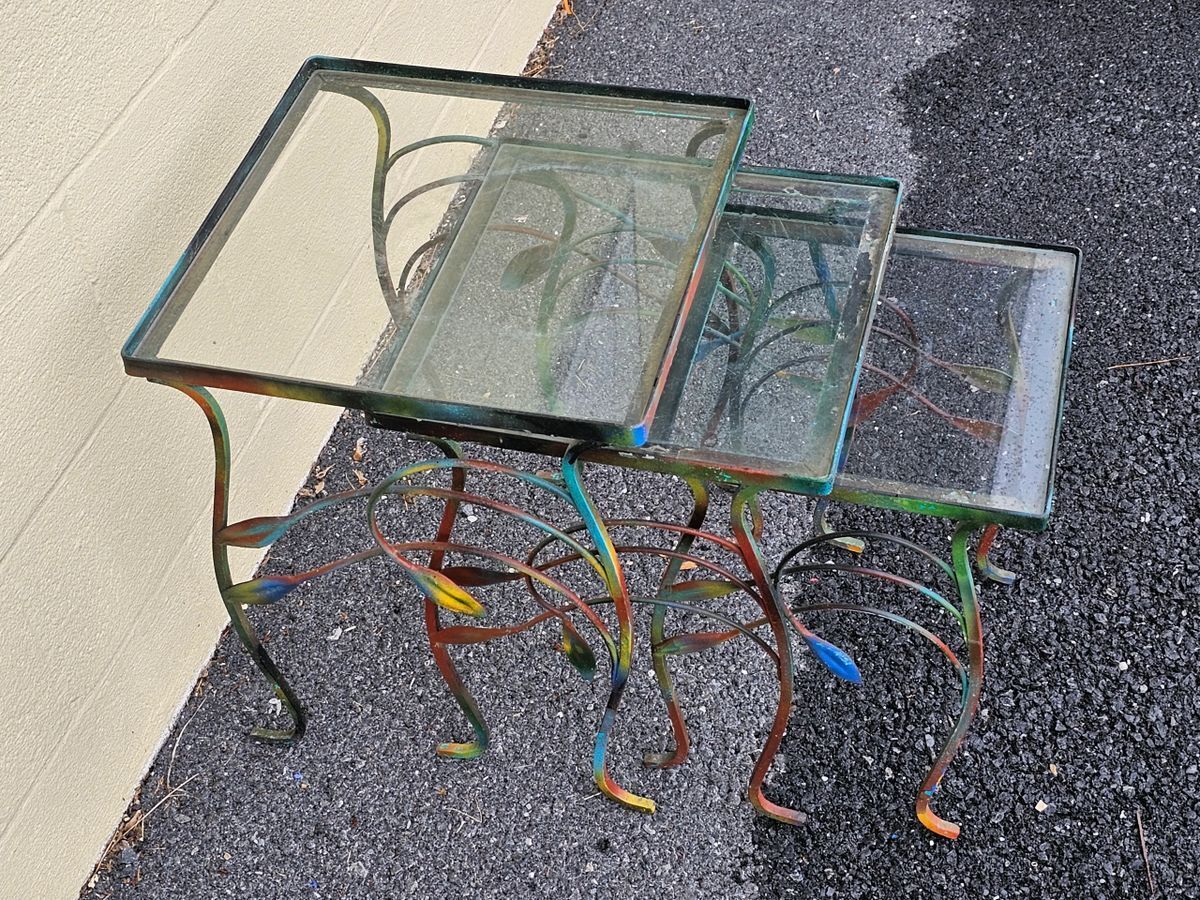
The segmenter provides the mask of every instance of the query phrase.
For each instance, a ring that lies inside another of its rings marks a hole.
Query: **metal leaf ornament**
[[[494,569],[476,566],[451,566],[441,569],[443,573],[458,585],[464,587],[474,587],[492,585],[512,581],[522,577],[520,572]]]
[[[737,586],[726,581],[716,580],[695,580],[676,583],[661,592],[660,596],[673,602],[688,603],[717,598],[738,590]]]
[[[803,636],[809,648],[832,673],[838,677],[855,684],[861,684],[862,679],[861,674],[852,658],[840,648],[810,632],[806,632]]]
[[[470,594],[441,572],[417,567],[409,572],[410,576],[423,593],[437,605],[449,611],[479,618],[485,615],[484,607]]]
[[[221,592],[225,601],[242,605],[261,605],[275,603],[299,585],[298,580],[277,576],[267,576],[235,584]]]
[[[647,240],[664,260],[673,263],[679,263],[683,257],[684,247],[684,241],[672,237],[648,235]]]
[[[1004,395],[1011,390],[1013,378],[1010,374],[1001,370],[986,366],[952,363],[947,363],[946,367],[960,376],[975,388],[992,393]]]
[[[523,250],[512,257],[502,273],[500,280],[500,288],[507,291],[517,290],[535,281],[547,273],[556,250],[555,244],[540,244]]]
[[[577,670],[586,682],[592,682],[596,669],[596,657],[589,644],[570,623],[564,620],[561,647],[571,665]]]

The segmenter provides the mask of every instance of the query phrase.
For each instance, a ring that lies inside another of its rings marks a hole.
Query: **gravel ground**
[[[874,0],[787,6],[771,3],[575,3],[576,14],[553,31],[548,76],[752,95],[760,106],[748,162],[898,175],[906,181],[905,223],[1078,244],[1085,262],[1053,523],[1045,535],[1004,537],[997,557],[1022,573],[1016,587],[983,589],[989,664],[982,714],[939,799],[939,811],[965,826],[958,843],[932,839],[912,820],[911,798],[953,711],[954,681],[929,651],[887,629],[830,619],[821,632],[853,650],[866,676],[863,690],[841,688],[808,662],[797,675],[798,701],[770,794],[809,813],[807,826],[791,829],[754,817],[741,796],[770,712],[768,670],[748,649],[726,648],[677,666],[696,744],[688,766],[665,774],[641,770],[640,749],[661,746],[665,722],[643,654],[615,739],[616,776],[661,801],[656,817],[637,817],[593,796],[588,759],[604,692],[575,678],[543,631],[463,654],[465,672],[493,726],[494,748],[475,763],[437,761],[432,745],[466,731],[428,656],[414,591],[378,560],[307,585],[257,618],[279,663],[311,709],[310,732],[297,748],[275,749],[247,742],[246,728],[271,717],[265,691],[235,641],[226,636],[141,790],[144,810],[188,778],[186,798],[164,804],[148,820],[145,840],[99,877],[88,897],[632,896],[727,897],[1149,897],[1138,837],[1138,810],[1161,896],[1200,897],[1200,792],[1193,605],[1183,589],[1196,578],[1197,451],[1194,422],[1200,406],[1196,360],[1109,371],[1108,365],[1196,353],[1199,106],[1196,4],[937,4]],[[317,463],[335,490],[362,468],[373,479],[428,453],[425,445],[368,429],[358,414],[346,414]],[[361,509],[325,515],[275,546],[264,570],[294,572],[367,544]],[[679,517],[686,492],[640,475],[591,468],[588,479],[605,512]],[[806,504],[779,498],[768,505],[768,552],[777,552],[807,526]],[[460,524],[497,548],[529,541],[482,516]],[[912,530],[902,517],[842,510],[842,521]],[[945,529],[925,522],[918,529],[931,545],[945,540]],[[360,436],[368,449],[362,464],[351,460]]]

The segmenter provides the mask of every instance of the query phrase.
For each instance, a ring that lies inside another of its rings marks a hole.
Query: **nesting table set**
[[[960,830],[930,805],[979,705],[984,659],[976,576],[1007,584],[1014,577],[987,559],[999,526],[1041,530],[1048,520],[1079,258],[1071,248],[896,228],[900,188],[895,180],[738,166],[754,112],[747,100],[438,70],[334,58],[308,59],[122,351],[127,373],[176,387],[198,403],[210,422],[216,459],[212,543],[217,582],[233,627],[291,719],[289,728],[254,730],[263,741],[294,742],[305,732],[303,706],[262,645],[245,608],[278,602],[307,580],[374,557],[390,559],[416,590],[436,663],[472,730],[469,740],[438,745],[440,757],[470,759],[487,748],[489,729],[455,662],[453,649],[540,627],[558,629],[566,661],[590,681],[604,659],[609,698],[597,732],[592,770],[600,791],[647,813],[655,803],[617,783],[608,770],[609,744],[635,655],[636,610],[648,611],[649,652],[671,723],[671,748],[645,756],[647,766],[678,766],[689,754],[688,726],[670,671],[680,658],[736,639],[766,654],[779,683],[770,731],[749,780],[749,801],[768,817],[796,824],[801,814],[767,799],[764,783],[792,712],[794,653],[811,652],[837,679],[862,680],[852,656],[805,624],[814,609],[881,617],[934,643],[961,679],[960,715],[917,793],[917,816],[928,829],[952,839]],[[321,494],[292,514],[228,522],[231,441],[212,387],[359,409],[376,425],[428,439],[437,456],[343,493]],[[344,503],[361,506],[374,543],[313,570],[232,582],[227,549],[269,546],[298,521]],[[585,463],[641,469],[692,492],[687,521],[613,518],[587,489]],[[901,536],[830,528],[825,517],[830,501],[933,515],[954,524],[948,559]],[[819,580],[862,578],[932,603],[952,626],[949,639],[896,612],[852,603],[803,603],[806,588]],[[817,496],[812,530],[773,563],[761,551],[765,490]],[[529,545],[515,553],[454,536],[465,508],[528,533]],[[550,471],[528,472],[464,455],[462,441],[535,452],[560,460]],[[878,566],[871,557],[882,547],[936,575],[929,584]],[[712,489],[731,494],[729,532],[705,529]],[[633,590],[632,566],[655,571],[653,590]],[[521,506],[485,488],[510,481]]]

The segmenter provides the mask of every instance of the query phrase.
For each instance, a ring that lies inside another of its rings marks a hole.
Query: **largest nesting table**
[[[765,797],[764,783],[792,712],[794,637],[840,680],[862,680],[853,658],[805,624],[816,609],[883,617],[935,643],[962,680],[959,719],[918,791],[917,816],[934,833],[956,838],[960,827],[935,815],[930,804],[979,704],[984,656],[974,565],[986,579],[1013,580],[987,558],[999,525],[1043,529],[1048,519],[1079,254],[1069,248],[896,229],[900,186],[892,180],[737,167],[753,114],[749,101],[438,70],[332,58],[308,59],[122,351],[127,373],[176,387],[198,403],[210,422],[216,461],[212,537],[216,579],[233,627],[291,720],[291,727],[254,729],[262,741],[293,742],[305,733],[304,708],[262,644],[245,608],[278,602],[307,580],[370,558],[390,558],[421,595],[431,652],[472,730],[472,739],[437,746],[443,758],[472,759],[488,747],[489,729],[454,662],[451,647],[493,640],[541,625],[560,629],[565,659],[589,681],[606,655],[609,699],[597,731],[592,770],[600,791],[634,809],[651,812],[655,802],[619,785],[608,772],[609,741],[634,662],[636,608],[648,609],[651,658],[673,730],[670,749],[645,755],[649,767],[679,765],[690,741],[668,661],[734,640],[749,641],[769,658],[779,686],[770,732],[749,779],[749,800],[773,819],[797,824],[800,814]],[[429,439],[438,457],[401,468],[378,484],[317,497],[291,514],[228,522],[231,441],[213,387],[363,410],[373,424]],[[269,546],[297,522],[333,505],[363,505],[374,543],[314,570],[232,582],[227,549]],[[686,522],[613,518],[586,486],[585,462],[637,469],[684,481],[693,497]],[[954,626],[950,641],[897,612],[849,602],[804,603],[804,587],[837,575],[883,582],[936,604]],[[955,523],[948,560],[902,536],[830,528],[825,517],[830,500],[938,516]],[[772,566],[762,552],[764,490],[816,496],[812,530]],[[455,539],[463,507],[520,523],[534,543],[522,554]],[[559,458],[554,471],[527,472],[463,454],[464,440]],[[935,574],[926,584],[868,561],[876,547],[906,553]],[[731,494],[728,535],[704,528],[713,486]],[[508,607],[521,596],[533,612],[482,625],[487,595]],[[633,590],[626,571],[633,560],[657,565],[653,590]],[[479,487],[499,479],[522,486],[521,507]]]

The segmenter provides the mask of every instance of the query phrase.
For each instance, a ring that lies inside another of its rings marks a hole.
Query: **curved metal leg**
[[[569,449],[563,458],[563,473],[565,485],[586,527],[604,571],[607,590],[612,598],[618,622],[617,654],[613,660],[610,694],[596,739],[593,757],[593,777],[600,790],[608,796],[635,810],[650,813],[656,808],[653,800],[633,794],[616,783],[607,772],[607,754],[609,737],[631,669],[633,650],[633,606],[616,552],[603,521],[583,486],[580,453],[586,448],[578,445]]]
[[[965,738],[979,705],[982,686],[984,659],[980,610],[968,550],[968,544],[975,527],[969,524],[960,524],[954,533],[952,544],[953,565],[958,583],[968,652],[967,685],[960,714],[954,729],[921,786],[916,803],[916,813],[923,825],[938,835],[951,839],[958,838],[961,829],[959,825],[941,818],[931,809],[931,800],[939,788],[940,782]]]
[[[755,488],[743,488],[733,497],[731,513],[731,527],[744,561],[757,588],[762,612],[774,636],[778,658],[777,670],[779,685],[779,697],[772,726],[766,742],[755,764],[749,784],[748,795],[753,806],[765,815],[784,823],[798,825],[804,821],[802,814],[773,802],[764,795],[763,784],[783,738],[790,716],[793,699],[793,665],[790,639],[779,597],[767,574],[755,536],[761,532],[761,519],[757,507]]]
[[[651,641],[653,649],[653,664],[661,693],[668,710],[674,738],[675,749],[662,752],[647,752],[643,758],[645,765],[656,768],[666,768],[681,765],[687,758],[690,742],[685,719],[676,697],[668,663],[668,654],[664,652],[666,614],[669,608],[664,605],[654,606],[651,624]],[[702,480],[687,478],[687,483],[693,495],[693,510],[688,521],[688,528],[700,530],[707,515],[709,497],[707,487]],[[672,557],[660,582],[660,593],[674,583],[680,571],[682,559]],[[684,533],[679,536],[675,549],[676,553],[688,553],[694,541],[694,534]]]
[[[436,747],[437,756],[453,759],[472,759],[482,755],[489,743],[489,731],[481,710],[459,674],[447,647],[440,639],[441,624],[438,605],[426,596],[424,600],[424,620],[432,654],[441,675],[474,732],[474,740],[467,742],[441,742]],[[455,497],[444,500],[443,512],[436,539],[438,543],[447,543],[450,539],[460,504]],[[438,439],[430,439],[450,458],[462,458],[461,449],[456,442]],[[452,489],[457,492],[464,491],[466,469],[454,467],[451,471]],[[442,570],[445,552],[438,549],[430,554],[430,569]]]
[[[263,741],[290,744],[302,738],[306,725],[306,717],[300,702],[264,648],[241,603],[226,596],[233,584],[229,566],[227,544],[218,536],[228,523],[228,505],[231,459],[228,429],[221,409],[215,398],[205,388],[177,383],[166,383],[188,396],[201,407],[209,423],[213,441],[215,460],[214,495],[212,523],[212,547],[215,576],[233,629],[293,722],[291,729],[253,728],[250,736]]]
[[[1015,582],[1017,575],[1013,572],[995,565],[990,560],[989,556],[991,548],[999,531],[999,526],[995,524],[990,524],[985,529],[977,547],[976,558],[976,565],[981,577],[987,580],[1006,585],[1011,585]]]

